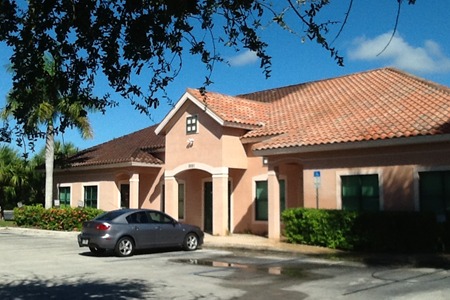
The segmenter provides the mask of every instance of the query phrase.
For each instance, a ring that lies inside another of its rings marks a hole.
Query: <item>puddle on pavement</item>
[[[171,261],[175,262],[194,265],[216,267],[221,268],[226,268],[241,269],[246,271],[263,272],[272,275],[283,275],[291,277],[302,278],[311,277],[311,274],[304,269],[299,267],[291,266],[283,266],[255,265],[235,263],[220,261],[211,260],[191,259],[177,259]]]

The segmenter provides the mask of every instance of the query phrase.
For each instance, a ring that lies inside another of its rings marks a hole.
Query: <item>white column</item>
[[[281,235],[280,228],[281,223],[280,222],[280,187],[278,178],[277,169],[269,167],[268,176],[268,235],[269,239],[279,240]]]
[[[219,174],[212,174],[213,186],[213,235],[218,235],[222,236],[227,235],[228,231],[228,179],[229,181],[228,172],[228,168],[226,171]]]
[[[140,174],[136,173],[132,175],[129,181],[130,187],[130,195],[129,193],[130,201],[130,208],[139,208],[139,175]]]
[[[178,183],[175,177],[173,176],[165,176],[165,213],[166,213],[175,219],[178,219]]]

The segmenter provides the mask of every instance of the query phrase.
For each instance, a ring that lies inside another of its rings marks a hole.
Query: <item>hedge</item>
[[[81,230],[82,224],[83,222],[94,218],[103,212],[102,210],[91,208],[73,208],[69,207],[65,208],[54,208],[46,209],[41,205],[34,206],[24,206],[14,209],[14,220],[18,226],[30,227],[49,230],[70,231],[74,231]]]
[[[386,252],[428,252],[445,251],[449,245],[449,239],[450,227],[448,223],[438,223],[435,214],[419,212],[360,212],[337,210],[322,210],[302,208],[286,209],[281,215],[285,226],[284,233],[288,242],[326,247],[335,249]]]

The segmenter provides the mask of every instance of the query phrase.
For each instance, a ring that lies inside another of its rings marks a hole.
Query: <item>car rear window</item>
[[[118,210],[120,211],[113,211],[105,213],[95,218],[95,220],[108,221],[114,220],[114,219],[123,214],[127,212],[126,211],[122,211]]]

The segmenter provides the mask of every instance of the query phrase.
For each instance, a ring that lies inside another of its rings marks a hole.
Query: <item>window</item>
[[[97,186],[85,186],[84,189],[84,206],[87,207],[97,208],[98,188]]]
[[[198,131],[198,127],[197,125],[198,121],[198,117],[197,115],[193,115],[186,118],[186,133],[189,134],[197,133]]]
[[[160,212],[154,211],[152,211],[148,213],[148,216],[151,221],[151,222],[156,223],[168,224],[172,224],[174,223],[173,219],[166,215]]]
[[[185,205],[185,187],[184,183],[179,183],[178,186],[178,218],[179,220],[183,220],[185,216],[184,217]]]
[[[378,174],[374,174],[372,175],[359,175],[341,176],[342,206],[342,210],[365,211],[379,211],[380,208]]]
[[[438,213],[443,213],[450,210],[450,171],[432,171],[428,172],[419,172],[419,186],[420,208],[421,211],[428,211]]]
[[[59,194],[58,198],[60,202],[60,207],[70,207],[70,187],[59,187]]]
[[[255,210],[255,214],[256,220],[261,221],[268,221],[268,181],[255,181],[256,185]],[[286,209],[285,198],[285,183],[284,179],[279,181],[280,187],[280,212]]]
[[[130,224],[146,224],[150,223],[146,212],[144,211],[140,211],[135,213],[134,213],[126,217],[127,222]]]

